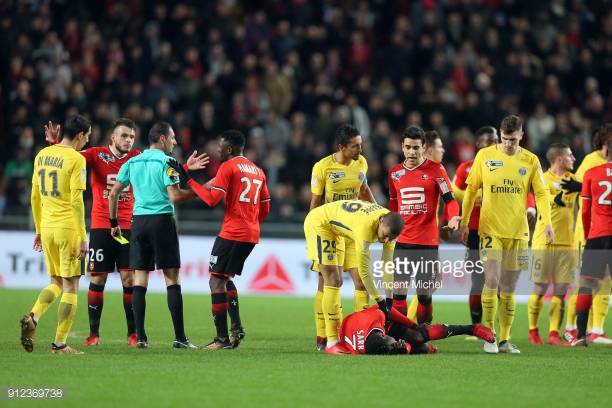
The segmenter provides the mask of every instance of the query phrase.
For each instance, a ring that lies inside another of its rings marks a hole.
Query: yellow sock
[[[485,286],[483,289],[481,298],[482,310],[482,317],[483,325],[493,330],[494,330],[494,324],[498,306],[497,288],[492,289]]]
[[[540,314],[543,304],[543,297],[536,294],[531,294],[528,300],[528,314],[529,330],[538,329],[538,323]]]
[[[514,294],[510,293],[506,293],[502,292],[500,296],[499,307],[500,341],[509,340],[510,338],[510,333],[514,318],[515,312],[515,301]]]
[[[553,296],[550,303],[549,312],[549,332],[555,331],[559,332],[564,311],[564,301],[562,296]]]
[[[366,309],[369,305],[369,299],[368,292],[363,290],[355,290],[354,293],[354,308],[355,312],[357,312]]]
[[[587,325],[587,333],[591,333],[592,332],[593,322],[593,307],[590,308],[589,313]]]
[[[314,300],[314,313],[316,329],[316,336],[322,338],[326,337],[325,326],[325,320],[323,312],[323,306],[322,302],[323,296],[323,292],[318,290],[317,291]]]
[[[34,319],[37,321],[48,309],[55,300],[62,292],[61,288],[55,284],[51,284],[41,290],[38,297],[36,302],[31,310],[34,315]]]
[[[325,328],[328,344],[338,341],[338,336],[341,318],[340,293],[340,288],[329,286],[324,286],[322,302],[325,324]]]
[[[417,295],[414,295],[412,299],[408,308],[407,315],[408,318],[413,321],[416,322],[417,318],[416,319],[418,304],[418,299]]]
[[[77,308],[77,293],[63,293],[60,302],[57,315],[58,317],[58,325],[56,330],[55,343],[58,344],[65,344],[74,320],[74,316]]]
[[[566,328],[566,329],[571,330],[576,328],[576,311],[577,291],[577,287],[570,297],[567,304]]]
[[[598,294],[594,296],[593,301],[592,312],[593,316],[592,321],[592,331],[596,333],[603,334],[605,321],[608,311],[610,296],[609,294]]]

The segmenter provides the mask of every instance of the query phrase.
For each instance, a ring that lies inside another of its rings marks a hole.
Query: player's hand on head
[[[34,250],[38,252],[42,252],[42,243],[41,236],[40,234],[36,234],[34,239],[33,248]]]
[[[49,121],[47,125],[44,126],[45,140],[47,143],[52,144],[56,143],[58,141],[61,129],[61,125],[54,126],[53,122]]]
[[[205,153],[200,154],[202,155],[197,155],[197,150],[194,150],[188,159],[186,163],[189,170],[191,171],[205,169],[210,161],[210,157]]]
[[[561,188],[569,193],[580,193],[582,189],[582,183],[579,182],[571,179],[563,179],[560,183]]]

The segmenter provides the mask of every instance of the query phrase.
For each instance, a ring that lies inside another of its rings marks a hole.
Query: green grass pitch
[[[438,341],[439,354],[423,356],[329,356],[313,351],[312,300],[303,298],[241,297],[241,310],[247,337],[238,349],[213,352],[171,349],[171,322],[164,295],[150,293],[147,297],[147,328],[151,348],[142,351],[125,345],[125,324],[120,293],[106,293],[101,326],[102,345],[94,348],[80,346],[88,333],[86,293],[79,294],[79,308],[69,343],[87,354],[80,356],[54,356],[48,351],[55,330],[57,305],[51,308],[38,325],[35,351],[29,355],[20,347],[18,321],[34,302],[37,290],[0,290],[2,310],[0,317],[0,387],[6,395],[6,387],[64,387],[68,397],[61,402],[62,406],[180,406],[184,404],[207,406],[278,406],[337,407],[392,406],[413,407],[449,405],[454,406],[606,406],[610,399],[610,363],[612,359],[612,347],[591,346],[586,349],[555,348],[548,346],[535,347],[528,344],[526,305],[518,305],[513,340],[521,349],[521,355],[485,355],[481,343],[457,338]],[[213,336],[213,326],[210,315],[210,297],[203,295],[184,295],[184,306],[187,334],[196,345],[206,344]],[[460,303],[435,303],[435,322],[467,323],[469,319],[467,305]],[[8,401],[5,394],[0,395],[0,406],[30,405],[25,402]],[[545,334],[547,326],[545,306],[541,329]],[[352,309],[351,301],[344,300],[345,312]]]

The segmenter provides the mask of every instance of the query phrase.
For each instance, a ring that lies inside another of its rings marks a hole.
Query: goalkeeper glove
[[[582,189],[582,183],[579,182],[571,179],[563,179],[560,184],[562,189],[567,191],[569,193],[580,193]]]

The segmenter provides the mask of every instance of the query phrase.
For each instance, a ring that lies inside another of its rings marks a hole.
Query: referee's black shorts
[[[142,270],[151,271],[155,269],[180,268],[180,255],[177,228],[172,214],[161,214],[159,215],[137,215],[133,217],[133,221],[131,233],[130,252],[130,267],[135,270]]]

